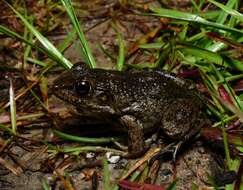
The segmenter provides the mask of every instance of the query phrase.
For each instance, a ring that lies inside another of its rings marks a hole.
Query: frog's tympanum
[[[58,78],[54,81],[53,90],[54,94],[61,99],[69,103],[73,104],[81,115],[86,116],[109,123],[115,123],[114,127],[124,131],[128,132],[128,137],[129,153],[132,155],[141,155],[145,151],[144,140],[144,133],[160,128],[167,137],[173,140],[183,142],[197,133],[201,127],[205,124],[205,118],[203,112],[203,102],[197,91],[186,81],[166,72],[159,70],[146,70],[121,72],[117,71],[100,69],[91,69],[84,64],[77,64],[70,70],[65,72]]]

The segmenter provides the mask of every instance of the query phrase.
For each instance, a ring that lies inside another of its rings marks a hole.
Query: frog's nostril
[[[53,85],[53,89],[59,89],[60,88],[59,85]]]
[[[58,85],[54,84],[52,84],[50,89],[53,91],[57,89],[58,89]]]
[[[55,84],[55,82],[51,87],[51,89],[50,89],[52,93],[56,93],[60,91],[61,87],[59,84]]]

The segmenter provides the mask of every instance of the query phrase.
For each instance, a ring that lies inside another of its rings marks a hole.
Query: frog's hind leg
[[[166,154],[171,153],[172,155],[172,160],[175,164],[176,160],[177,154],[180,149],[184,143],[188,142],[192,137],[197,135],[197,134],[200,130],[202,127],[210,125],[210,121],[205,119],[198,119],[195,123],[195,127],[182,137],[179,141],[175,142],[172,143],[166,146],[157,156],[160,157],[164,156]]]
[[[133,116],[129,115],[125,115],[120,118],[121,123],[127,128],[128,134],[128,154],[124,157],[134,158],[138,157],[144,154],[147,150],[147,148],[145,148],[144,136],[142,123]]]

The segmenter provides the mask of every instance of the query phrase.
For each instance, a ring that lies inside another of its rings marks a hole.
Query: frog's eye
[[[79,83],[75,84],[75,88],[78,94],[83,95],[83,94],[87,94],[90,90],[90,85],[88,81],[80,81],[82,82],[77,82]]]

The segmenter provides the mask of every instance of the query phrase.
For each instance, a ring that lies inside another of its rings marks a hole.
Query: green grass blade
[[[113,22],[112,27],[115,31],[117,35],[119,47],[119,51],[117,59],[117,70],[120,71],[122,70],[125,60],[125,44],[121,34],[118,30],[116,24],[114,23]]]
[[[202,58],[214,63],[219,64],[217,65],[221,65],[223,64],[223,60],[221,56],[220,55],[210,51],[207,51],[207,50],[195,47],[186,47],[184,46],[180,47],[179,45],[178,49],[182,51],[183,53],[187,53],[188,54],[193,55],[198,58]]]
[[[92,68],[95,68],[96,66],[95,60],[93,56],[90,48],[83,32],[80,25],[76,15],[73,7],[70,0],[61,0],[64,6],[65,7],[68,14],[75,29],[79,37],[80,42],[82,46],[83,55],[85,56],[84,58],[87,62]]]
[[[226,26],[222,24],[211,22],[195,14],[188,13],[175,10],[160,8],[151,8],[149,9],[155,13],[150,13],[146,15],[150,15],[162,17],[165,17],[179,20],[191,22],[198,24],[215,28],[220,29],[231,32],[237,33],[242,35],[243,33],[243,31],[230,27]]]
[[[226,5],[226,6],[213,0],[207,0],[224,11],[232,16],[236,18],[240,21],[243,22],[243,14],[242,14],[239,12],[233,9],[229,6]]]
[[[23,68],[25,68],[27,64],[27,59],[30,55],[31,51],[31,46],[27,44],[25,44],[23,61]],[[29,31],[27,28],[28,27],[24,27],[24,38],[27,39],[29,40],[27,41],[33,41],[33,34],[30,32]],[[27,19],[27,9],[24,9],[25,16]],[[30,19],[31,23],[33,19],[31,17]]]
[[[241,109],[240,101],[238,97],[234,92],[233,90],[225,79],[225,78],[222,74],[222,72],[219,72],[217,68],[212,64],[210,64],[210,66],[212,70],[213,72],[214,70],[215,76],[217,76],[217,83],[219,86],[221,83],[218,82],[219,81],[223,81],[222,84],[223,86],[226,92],[228,93],[229,97],[233,103],[234,106],[237,106],[237,108]],[[218,91],[219,87],[218,85],[217,89]],[[237,114],[237,113],[238,112],[234,113]],[[240,119],[240,116],[239,117]]]
[[[71,135],[55,130],[54,129],[54,134],[61,138],[66,139],[64,140],[69,140],[78,142],[89,143],[101,144],[108,143],[112,142],[114,139],[115,138],[101,138],[103,137],[97,138],[93,138],[83,137]]]
[[[46,50],[42,48],[37,46],[31,42],[32,41],[27,40],[18,34],[5,27],[1,25],[0,26],[0,33],[4,34],[10,37],[14,38],[23,42],[27,44],[41,52],[46,53]]]
[[[119,47],[119,52],[117,60],[117,68],[120,72],[122,70],[125,60],[125,44],[123,39],[120,33],[118,33]]]
[[[200,16],[206,19],[212,20],[216,20],[219,16],[221,12],[222,11],[216,10],[212,10],[214,11],[207,10],[209,11],[199,13]]]
[[[220,13],[216,21],[217,23],[224,24],[228,15],[228,13],[224,11],[220,10]],[[226,4],[227,7],[232,8],[235,6],[236,1],[239,1],[237,0],[229,0]]]
[[[108,162],[106,158],[104,158],[103,161],[103,169],[104,183],[104,190],[110,190],[111,184],[110,186],[110,182],[109,167]]]
[[[10,108],[11,122],[13,135],[14,133],[16,136],[17,128],[17,123],[16,110],[16,106],[14,94],[14,91],[13,86],[11,78],[10,81],[9,95],[10,103]]]
[[[45,48],[47,51],[49,56],[50,54],[51,56],[51,57],[55,58],[56,61],[61,64],[66,68],[71,68],[73,64],[64,57],[50,41],[46,38],[35,28],[16,10],[11,5],[7,3],[7,4],[13,11],[21,20],[24,24],[33,34],[40,42]]]
[[[166,44],[162,42],[154,42],[156,43],[151,43],[141,44],[140,43],[139,48],[146,49],[160,49]]]
[[[72,31],[67,31],[67,35],[63,41],[59,44],[58,45],[57,47],[60,52],[63,52],[66,48],[70,46],[72,41],[75,39],[76,33],[74,29],[70,30]]]
[[[53,55],[48,54],[48,52],[47,50],[32,43],[32,41],[26,39],[21,36],[13,31],[5,27],[0,25],[0,33],[2,33],[12,38],[14,38],[28,45],[28,47],[34,48],[39,51],[47,55],[52,59],[55,60],[55,57],[51,56]],[[74,38],[75,34],[75,30],[71,30],[63,41],[63,42],[60,43],[57,48],[58,48],[59,51],[62,52],[69,46],[71,42]],[[48,64],[43,62],[39,60],[38,60],[28,57],[26,57],[26,61],[39,65],[43,67],[46,67],[47,65]],[[31,32],[30,35],[32,34]]]
[[[224,24],[228,15],[228,13],[224,11],[221,11],[221,12],[218,17],[216,21],[217,23]],[[236,0],[229,0],[226,5],[227,7],[232,8],[233,8],[236,2]]]
[[[101,50],[103,54],[104,52],[104,55],[108,57],[110,59],[115,62],[116,60],[116,58],[114,57],[112,52],[110,52],[106,49],[104,47],[101,43],[98,43],[98,48],[99,46],[100,52]]]
[[[23,65],[24,63],[23,67],[24,69],[27,63],[27,60],[30,55],[31,51],[31,46],[29,45],[25,45],[24,55],[23,60]],[[29,38],[28,41],[32,41],[33,39],[33,37],[32,33],[29,33],[29,37],[28,35]]]
[[[27,61],[34,64],[44,67],[48,66],[47,65],[47,64],[39,60],[32,58],[29,57],[25,60]]]
[[[166,190],[175,190],[176,188],[176,184],[177,180],[174,180],[168,187]]]
[[[186,54],[191,55],[192,55],[198,59],[198,58],[202,58],[207,60],[210,62],[214,63],[218,65],[225,65],[223,66],[234,68],[243,71],[243,64],[241,61],[235,60],[226,59],[221,56],[221,55],[214,52],[209,51],[205,49],[194,46],[180,45],[178,45],[177,49]]]
[[[227,136],[226,132],[224,128],[222,128],[223,140],[225,153],[227,165],[229,169],[231,165],[231,160],[230,155],[229,146],[227,138]]]
[[[15,135],[12,130],[13,129],[11,129],[7,126],[4,125],[0,123],[0,129],[8,132],[9,134],[14,135]]]
[[[227,44],[226,44],[222,42],[215,42],[213,43],[210,41],[205,48],[211,51],[216,52],[220,51],[226,48],[227,48]],[[222,10],[216,21],[216,23],[225,24],[225,22],[227,19],[228,13]],[[226,5],[228,8],[232,8],[237,5],[237,1],[239,0],[229,0]],[[234,27],[235,23],[235,19],[232,17],[231,16],[229,23],[228,21],[227,26],[232,27]],[[222,35],[226,36],[230,36],[230,33],[223,31],[219,31]]]
[[[48,184],[47,180],[45,179],[43,179],[42,182],[42,186],[44,190],[51,190],[51,188]]]

